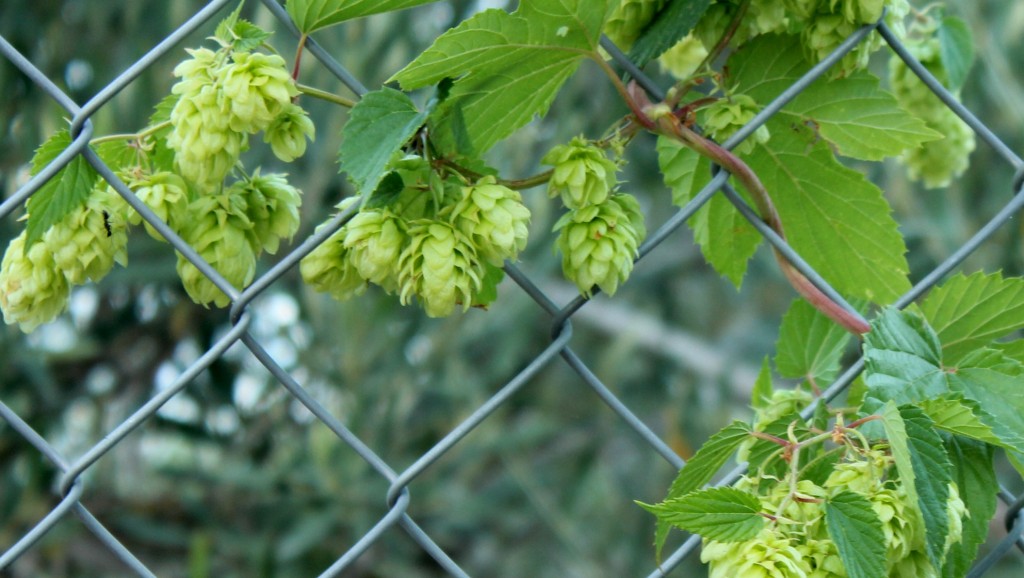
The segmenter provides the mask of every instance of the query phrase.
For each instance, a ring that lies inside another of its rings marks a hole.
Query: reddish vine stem
[[[632,101],[630,107],[638,117],[638,123],[650,130],[674,139],[723,168],[736,178],[751,195],[761,218],[782,240],[786,239],[782,222],[768,192],[752,169],[734,154],[700,135],[685,125],[673,114],[656,114],[654,120],[645,112],[664,105],[652,105],[645,94],[632,82],[629,91]],[[869,325],[857,315],[851,313],[826,295],[789,262],[781,252],[773,248],[773,253],[783,273],[794,289],[814,307],[852,333],[861,336],[870,330]]]

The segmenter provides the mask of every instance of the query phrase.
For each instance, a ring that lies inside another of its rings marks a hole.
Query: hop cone
[[[463,234],[447,223],[423,219],[412,224],[409,231],[410,241],[399,260],[401,296],[402,304],[407,304],[414,295],[418,298],[429,316],[438,317],[449,315],[457,304],[461,304],[466,311],[473,303],[475,294],[480,290],[482,278],[481,267],[472,243]]]
[[[6,325],[17,324],[23,332],[28,333],[40,325],[52,321],[67,307],[70,294],[70,286],[63,273],[58,269],[51,252],[44,242],[36,242],[27,252],[24,246],[27,233],[23,232],[11,241],[0,264],[0,307]]]
[[[802,554],[794,541],[770,528],[765,528],[755,538],[743,542],[727,543],[706,540],[701,553],[701,560],[709,565],[709,578],[807,578],[806,565]]]
[[[182,176],[200,185],[211,188],[219,184],[232,168],[247,145],[247,136],[230,128],[230,109],[225,107],[217,77],[220,65],[218,54],[207,49],[189,50],[193,58],[177,65],[173,74],[182,79],[172,87],[172,93],[180,96],[170,115],[172,129],[167,138],[167,145],[175,151],[175,162]]]
[[[555,246],[562,254],[562,266],[564,275],[576,284],[581,294],[590,297],[594,286],[612,296],[620,284],[628,278],[641,241],[646,233],[638,202],[631,195],[619,193],[610,197],[603,203],[571,211],[564,216],[556,223],[555,230],[561,232]]]
[[[342,301],[365,292],[367,285],[366,281],[355,268],[343,243],[346,230],[340,229],[300,261],[300,272],[305,283],[318,292],[327,293],[337,300]],[[325,225],[321,225],[318,231]]]
[[[606,22],[604,32],[617,46],[624,50],[628,50],[644,28],[664,5],[667,0],[621,0]]]
[[[47,231],[42,237],[46,247],[53,255],[54,263],[71,284],[84,284],[86,280],[99,281],[111,270],[115,262],[125,265],[127,261],[127,235],[121,211],[116,209],[121,198],[112,190],[105,186],[93,190],[85,204],[75,209]]]
[[[495,266],[501,266],[505,259],[514,259],[526,246],[528,234],[527,226],[530,218],[530,212],[522,203],[521,195],[516,191],[495,183],[494,177],[486,177],[473,185],[461,188],[462,199],[454,206],[452,221],[455,227],[471,240],[475,246],[480,258]]]
[[[200,256],[236,288],[243,288],[251,282],[255,274],[256,258],[249,237],[253,225],[246,215],[246,203],[238,194],[225,194],[202,196],[188,206],[189,219],[183,224],[180,234]],[[211,302],[220,308],[230,304],[230,298],[214,285],[212,281],[179,253],[177,265],[177,271],[189,296],[196,302],[208,306]]]
[[[741,94],[737,94],[720,100],[702,109],[702,125],[711,137],[719,142],[723,142],[756,116],[760,109],[756,102],[751,97]],[[736,153],[749,153],[757,143],[764,143],[769,140],[770,134],[767,126],[762,124],[753,134],[735,147]]]
[[[659,63],[662,70],[668,72],[677,79],[685,79],[692,75],[708,54],[708,51],[695,35],[691,34],[681,40],[659,57]]]
[[[297,231],[300,223],[299,208],[301,204],[301,194],[297,189],[288,184],[285,174],[260,175],[258,171],[247,181],[240,181],[232,185],[229,192],[244,200],[246,207],[245,213],[252,225],[249,236],[253,251],[258,256],[263,250],[273,255],[277,252],[281,239],[291,239]]]
[[[163,221],[176,230],[184,219],[189,201],[187,185],[181,177],[171,172],[163,171],[132,180],[130,186],[138,198],[142,201]],[[128,214],[128,220],[131,224],[136,225],[143,221],[142,216],[134,210],[130,210]],[[145,226],[146,232],[153,238],[160,241],[164,241],[163,237],[146,221]]]
[[[219,79],[222,84],[222,90],[218,96],[221,108],[229,113],[229,126],[231,130],[243,133],[254,133],[266,129],[284,111],[298,91],[282,57],[253,52],[233,52],[231,58],[232,62],[219,71]]]
[[[270,144],[273,152],[281,161],[289,162],[304,155],[307,145],[307,137],[310,141],[315,139],[315,127],[305,111],[300,107],[289,102],[278,116],[270,123],[264,134],[264,141]]]
[[[571,209],[577,209],[592,205],[603,203],[617,183],[617,165],[606,156],[603,150],[590,144],[584,138],[576,137],[567,145],[556,146],[543,157],[542,162],[555,168],[548,185],[549,193],[552,197],[560,194],[564,205]]]
[[[405,232],[406,226],[403,220],[385,208],[359,211],[345,226],[343,246],[349,254],[349,261],[361,277],[380,286],[390,292],[398,289],[398,265],[402,250],[409,244],[409,239]]]

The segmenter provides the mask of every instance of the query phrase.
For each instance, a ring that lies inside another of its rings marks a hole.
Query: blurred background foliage
[[[167,578],[316,576],[385,515],[387,483],[286,393],[246,349],[238,345],[86,473],[85,505],[148,566]],[[660,500],[675,472],[616,417],[562,361],[557,360],[412,484],[410,514],[471,576],[596,577],[644,576],[653,569],[653,520],[632,502]],[[491,309],[435,320],[374,290],[353,302],[337,303],[304,287],[295,269],[254,302],[253,334],[285,369],[397,471],[406,468],[531,361],[550,341],[550,317],[509,281]],[[681,230],[641,262],[614,300],[600,295],[573,318],[573,349],[618,396],[685,458],[728,419],[748,417],[749,389],[762,358],[773,355],[777,326],[793,295],[766,252],[759,252],[740,291],[705,266],[688,230]],[[12,327],[0,327],[0,398],[70,459],[77,457],[173,380],[230,328],[227,312],[201,308],[189,302],[175,276],[173,251],[137,233],[130,244],[130,266],[75,292],[68,315],[26,337]],[[0,5],[0,34],[81,104],[203,6],[198,0],[4,0]],[[915,280],[950,254],[1010,198],[1008,169],[982,145],[973,155],[970,173],[947,190],[926,191],[911,185],[895,163],[859,166],[886,191],[906,237]],[[1024,3],[995,1],[948,3],[974,30],[980,56],[964,91],[964,101],[1015,150],[1024,151]],[[317,34],[317,40],[369,87],[377,87],[446,29],[483,7],[504,6],[508,2],[455,0],[345,24]],[[550,115],[496,148],[490,159],[508,177],[533,175],[545,150],[578,134],[596,137],[625,111],[596,67],[586,63],[558,98]],[[8,196],[26,181],[32,150],[65,123],[66,114],[6,60],[0,63],[0,186]],[[0,549],[11,545],[57,503],[51,490],[60,474],[5,423],[0,423]],[[302,240],[352,191],[334,162],[346,111],[311,99],[304,101],[317,123],[318,140],[305,157],[285,169],[255,143],[249,159],[269,170],[286,170],[304,194]],[[70,516],[10,569],[12,577],[120,577],[130,573]],[[158,62],[94,117],[97,135],[139,130],[172,83],[171,69],[213,31],[216,19]],[[533,214],[531,242],[520,267],[560,305],[574,296],[551,249],[557,210],[540,187],[524,193]],[[444,574],[402,531],[394,529],[364,555],[346,577],[432,577]],[[650,139],[631,146],[624,187],[642,198],[651,231],[673,213],[661,179]],[[1023,273],[1019,222],[1013,222],[967,261],[964,269]],[[343,95],[346,89],[307,55],[302,81]],[[278,28],[267,10],[251,0],[243,15],[268,29]],[[271,41],[288,60],[294,55],[295,40],[280,29]],[[1018,552],[989,576],[1018,576],[1023,566]],[[5,245],[23,225],[12,218],[0,222],[0,240]],[[703,575],[695,556],[674,575]]]

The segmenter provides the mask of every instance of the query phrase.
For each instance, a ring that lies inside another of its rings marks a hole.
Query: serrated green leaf
[[[942,135],[928,128],[922,120],[900,108],[894,96],[881,89],[878,78],[866,71],[857,71],[843,78],[832,79],[820,78],[802,92],[775,116],[776,126],[787,127],[794,125],[813,126],[817,134],[841,155],[864,160],[877,160],[898,155],[907,149],[915,148],[928,141],[939,139]],[[763,105],[767,104],[807,72],[811,65],[805,60],[798,36],[762,35],[745,44],[729,61],[729,85]],[[777,137],[780,130],[771,127],[772,137]]]
[[[394,153],[403,147],[422,125],[426,118],[426,113],[419,111],[408,96],[397,90],[385,87],[379,90],[366,94],[350,112],[350,116],[343,129],[343,139],[339,152],[339,159],[342,170],[346,172],[359,193],[375,191]]]
[[[505,277],[505,272],[503,268],[488,264],[485,265],[485,273],[481,281],[481,287],[476,296],[476,300],[472,306],[485,308],[496,300],[498,296],[497,288],[500,283]]]
[[[942,570],[942,578],[962,578],[972,566],[980,544],[984,543],[988,533],[989,523],[995,513],[998,482],[993,467],[993,454],[992,447],[984,443],[955,436],[949,436],[945,441],[945,446],[953,464],[953,480],[957,485],[960,498],[964,501],[968,514],[962,518],[962,539],[951,546]]]
[[[850,333],[827,317],[805,300],[800,299],[793,302],[789,310],[783,318],[776,347],[775,363],[778,373],[784,377],[809,379],[822,386],[833,380],[837,374],[841,357],[845,348],[851,339]]]
[[[947,77],[946,87],[953,91],[958,91],[965,81],[975,57],[973,38],[969,26],[961,19],[954,17],[944,17],[937,31],[940,50],[940,58]]]
[[[883,402],[891,400],[898,404],[909,403],[945,394],[949,389],[945,373],[941,368],[941,346],[934,332],[923,319],[909,312],[886,308],[871,323],[871,331],[864,337],[865,382],[869,389],[867,398]],[[865,410],[872,411],[871,405]]]
[[[835,544],[848,578],[880,578],[886,575],[886,544],[882,523],[866,498],[854,492],[843,491],[825,501],[825,519],[830,537]]]
[[[465,142],[457,150],[480,154],[539,115],[545,114],[559,88],[576,69],[583,58],[595,55],[602,27],[608,12],[608,0],[522,0],[514,14],[494,9],[481,12],[440,36],[427,50],[388,81],[396,80],[407,90],[437,83],[447,78],[455,79],[449,97],[432,118],[432,134],[444,149],[455,150],[460,131]]]
[[[285,7],[301,32],[308,35],[318,30],[350,20],[376,14],[404,9],[425,4],[436,2],[438,0],[288,0]]]
[[[718,470],[727,462],[742,442],[750,437],[751,427],[744,422],[734,421],[708,439],[680,471],[669,490],[666,501],[681,497],[707,484]],[[656,555],[659,559],[670,525],[659,521],[655,539]]]
[[[788,126],[783,118],[778,118],[770,122],[772,137],[767,146],[758,146],[744,160],[758,176],[774,200],[791,246],[840,293],[878,303],[890,303],[910,288],[905,244],[881,190],[860,173],[839,163],[827,145],[819,139],[804,125]]]
[[[930,292],[920,305],[922,313],[936,332],[941,342],[944,362],[949,365],[955,364],[971,351],[988,344],[993,340],[1003,337],[1024,326],[1024,278],[1004,278],[998,273],[988,274],[978,272],[968,276],[958,274]]]
[[[215,38],[225,43],[230,44],[233,40],[231,32],[233,28],[238,21],[245,2],[242,0],[231,13],[220,21],[217,26],[214,33]]]
[[[765,407],[771,399],[774,389],[772,381],[771,370],[767,355],[762,361],[762,365],[752,391],[752,406],[755,410]]]
[[[736,287],[740,287],[750,259],[763,239],[752,225],[741,215],[724,195],[715,195],[688,220],[687,224],[692,230],[706,260],[717,272],[730,280]],[[660,136],[656,142],[659,164],[665,182],[672,190],[673,204],[684,207],[711,179],[710,164],[691,149],[672,139]]]
[[[948,485],[952,478],[952,466],[947,455],[941,438],[934,428],[934,424],[920,408],[912,405],[897,406],[890,400],[882,410],[882,419],[894,461],[909,502],[917,505],[914,515],[919,515],[925,531],[926,552],[934,568],[941,568],[945,542],[949,529],[947,511]]]
[[[720,487],[693,492],[682,497],[666,501],[655,505],[639,504],[663,521],[688,532],[699,534],[705,538],[722,542],[732,542],[748,540],[754,537],[765,526],[766,520],[761,514],[760,500],[755,495],[730,487]]]
[[[676,44],[690,32],[703,15],[711,3],[711,0],[670,0],[656,15],[634,43],[629,53],[629,59],[641,68]]]
[[[131,141],[125,139],[118,139],[118,140],[102,142],[94,147],[99,157],[115,172],[134,165],[137,163],[138,155],[138,148],[131,146]]]
[[[982,409],[980,403],[959,395],[950,394],[941,397],[922,400],[916,403],[934,423],[935,427],[947,432],[1007,449],[1024,452],[1024,436],[1001,423]],[[995,424],[995,428],[1001,430],[999,435],[989,424]]]
[[[49,228],[60,221],[73,210],[85,203],[98,177],[98,173],[80,154],[64,167],[29,198],[26,207],[28,218],[26,226],[26,249],[41,239]],[[68,131],[64,130],[54,135],[38,148],[32,160],[32,174],[38,173],[70,145],[72,140]]]
[[[993,432],[1008,445],[1018,447],[1024,431],[1024,390],[1021,386],[1021,380],[1024,375],[1024,366],[1003,356],[994,350],[980,350],[968,356],[958,364],[954,372],[949,373],[949,385],[952,392],[961,394],[977,403],[981,411],[979,416],[984,423],[992,428]]]

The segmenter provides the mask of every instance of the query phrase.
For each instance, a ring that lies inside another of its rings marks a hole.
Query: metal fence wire
[[[250,331],[254,315],[249,305],[352,217],[354,205],[302,243],[242,292],[231,286],[190,247],[153,214],[87,145],[93,136],[92,117],[164,55],[179,48],[179,42],[237,0],[213,0],[83,105],[75,102],[0,35],[0,53],[70,115],[73,142],[67,149],[0,205],[0,219],[9,216],[68,163],[80,155],[180,252],[231,298],[231,329],[179,376],[172,385],[158,393],[79,457],[62,455],[0,399],[0,418],[60,472],[59,503],[14,544],[0,546],[0,574],[73,513],[109,552],[140,577],[157,575],[95,517],[82,501],[87,489],[83,474],[154,415],[170,399],[180,392],[236,343],[242,343],[276,379],[278,383],[391,485],[384,496],[389,510],[359,540],[344,550],[320,576],[339,576],[387,532],[403,531],[450,576],[469,576],[407,512],[411,501],[408,486],[533,379],[542,368],[560,358],[649,448],[677,469],[685,462],[601,381],[572,348],[572,317],[588,302],[580,297],[561,307],[514,264],[505,264],[507,275],[551,318],[551,343],[515,376],[405,470],[396,470],[316,400],[297,378],[281,367]],[[1015,178],[1004,185],[1014,195],[993,218],[897,301],[897,307],[907,307],[960,264],[1024,206],[1024,160],[999,139],[917,62],[883,22],[860,29],[761,112],[724,145],[729,149],[750,134],[877,29],[893,51],[1014,171]],[[719,173],[689,204],[677,212],[644,243],[637,259],[644,259],[715,194],[725,194],[760,233],[823,291],[843,301],[791,248],[768,228],[727,183],[727,174]],[[1024,550],[1024,502],[1001,486],[999,497],[1008,506],[1004,521],[1009,534],[978,562],[969,576],[979,576],[1016,549]],[[311,38],[306,48],[327,70],[360,95],[368,90]],[[683,559],[698,550],[700,537],[692,536],[656,566],[652,559],[650,577],[671,575]],[[663,92],[606,39],[602,42],[618,65],[655,95]],[[827,388],[822,398],[829,401],[848,387],[864,368],[860,359]],[[299,33],[278,0],[262,0],[275,17],[298,38]],[[742,465],[717,482],[733,484],[744,472]]]

